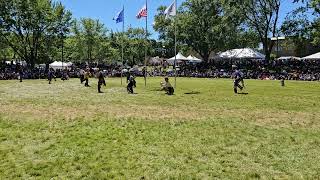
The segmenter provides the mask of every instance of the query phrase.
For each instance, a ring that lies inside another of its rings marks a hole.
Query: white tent
[[[313,54],[309,56],[307,56],[301,59],[312,60],[320,60],[320,51],[319,53]]]
[[[26,61],[11,61],[5,61],[5,63],[9,65],[10,64],[12,63],[10,62],[12,62],[13,65],[16,65],[17,63],[23,66],[26,66],[27,65]]]
[[[186,58],[191,62],[196,63],[201,63],[202,61],[202,60],[194,56],[190,55]]]
[[[220,53],[218,56],[220,58],[224,59],[228,58],[235,59],[256,59],[263,60],[265,59],[265,55],[250,48],[244,48],[242,49],[235,49],[229,50],[225,52]]]
[[[176,56],[169,59],[168,58],[167,62],[172,65],[173,63],[174,65],[175,57],[176,57],[177,63],[181,62],[182,61],[188,61],[188,59],[179,52]]]
[[[278,60],[301,60],[301,58],[293,56],[286,56],[278,58]]]
[[[57,69],[61,69],[68,68],[72,66],[72,63],[70,62],[63,62],[59,61],[55,61],[49,65],[49,67],[55,69],[56,70]]]

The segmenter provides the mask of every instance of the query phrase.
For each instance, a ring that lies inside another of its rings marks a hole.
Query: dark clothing
[[[174,93],[174,88],[172,87],[168,87],[167,92],[168,95],[173,95]]]
[[[240,85],[240,82],[244,81],[241,79],[236,79],[234,82],[234,93],[238,93],[237,87],[238,88],[241,90],[244,88]]]
[[[16,68],[16,69],[19,74],[19,79],[21,83],[23,79],[23,67],[22,66],[18,64]]]
[[[89,80],[87,79],[85,79],[85,87],[90,87],[89,84]]]
[[[133,84],[131,81],[129,84],[128,82],[127,89],[128,93],[134,94],[132,93],[134,93],[133,88]]]
[[[21,83],[23,79],[23,72],[21,70],[19,73],[19,79]]]
[[[134,93],[133,88],[134,87],[136,87],[136,82],[133,76],[131,76],[127,79],[129,79],[128,82],[129,80],[127,87],[128,94],[129,93],[133,94]]]
[[[238,70],[236,70],[233,75],[234,79],[235,77],[234,84],[234,93],[238,94],[236,93],[238,93],[238,89],[237,89],[238,87],[241,91],[243,88],[244,87],[240,85],[240,81],[242,84],[243,85],[244,84],[243,79],[243,74]]]
[[[175,94],[174,93],[174,89],[168,80],[166,80],[163,84],[163,88],[166,92],[166,94],[171,95]]]
[[[53,77],[53,73],[50,69],[48,73],[48,79],[50,85]]]
[[[85,80],[84,79],[84,75],[82,75],[84,74],[80,75],[80,79],[81,85]]]
[[[285,79],[281,79],[281,86],[284,87],[285,85]]]
[[[238,70],[237,70],[233,73],[233,77],[236,79],[243,79],[243,74]]]
[[[106,86],[106,83],[103,75],[100,71],[98,75],[98,92],[101,93],[102,93],[101,88],[102,85]]]

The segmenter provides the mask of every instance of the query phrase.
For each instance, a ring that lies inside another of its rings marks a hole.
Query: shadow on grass
[[[244,95],[248,95],[250,93],[240,92],[242,93],[238,93],[236,94]]]
[[[164,91],[158,88],[156,88],[149,91],[157,92]]]
[[[135,95],[139,94],[135,92],[133,93],[127,93],[130,95]]]
[[[196,91],[197,92],[193,91],[192,92],[184,93],[184,94],[189,95],[202,94],[200,92]]]

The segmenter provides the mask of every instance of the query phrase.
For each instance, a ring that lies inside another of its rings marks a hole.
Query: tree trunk
[[[265,60],[266,64],[269,64],[271,57],[271,52],[268,50],[266,50],[265,53]]]
[[[199,53],[201,57],[202,57],[204,62],[208,63],[209,61],[209,59],[210,53],[206,51],[205,52]]]
[[[203,58],[204,62],[208,63],[209,61],[209,54],[205,54]]]

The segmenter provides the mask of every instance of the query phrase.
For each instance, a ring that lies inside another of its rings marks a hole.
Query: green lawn
[[[96,87],[97,79],[91,79],[92,88],[86,88],[76,79],[63,82],[59,80],[50,85],[44,80],[27,80],[22,83],[15,81],[0,81],[0,179],[152,179],[253,179],[257,178],[268,179],[320,179],[320,82],[304,82],[286,81],[286,87],[280,87],[280,81],[264,81],[246,80],[248,95],[233,95],[232,80],[178,78],[175,96],[166,96],[159,88],[160,78],[149,78],[147,88],[144,87],[143,79],[138,79],[137,94],[128,95],[125,88],[120,86],[120,79],[108,79],[104,94],[98,94]]]

